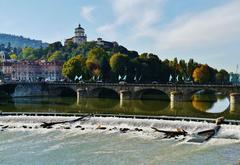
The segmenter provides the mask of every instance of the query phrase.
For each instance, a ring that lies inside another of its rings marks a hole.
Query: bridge
[[[76,96],[78,101],[82,98],[86,97],[87,98],[91,97],[93,98],[97,98],[105,96],[118,98],[121,100],[138,99],[142,99],[147,94],[153,94],[160,93],[166,95],[168,99],[172,102],[187,101],[191,101],[192,97],[196,92],[204,90],[220,93],[224,95],[229,96],[231,103],[236,103],[240,102],[240,86],[232,85],[209,85],[187,84],[129,84],[107,83],[72,83],[52,82],[44,83],[40,82],[36,83],[18,82],[8,83],[0,84],[0,89],[1,95],[8,95],[13,97],[36,96],[56,96],[63,95],[72,94]]]

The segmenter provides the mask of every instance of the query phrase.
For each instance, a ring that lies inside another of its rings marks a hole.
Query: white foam
[[[189,133],[205,130],[213,128],[215,124],[205,122],[181,121],[158,120],[156,119],[134,119],[111,117],[93,117],[88,120],[84,121],[79,121],[72,124],[62,124],[54,125],[52,129],[48,129],[40,128],[40,124],[44,122],[49,122],[66,121],[76,119],[76,117],[54,117],[32,116],[8,116],[0,118],[0,125],[8,125],[10,128],[6,130],[13,131],[35,131],[42,134],[47,133],[53,130],[57,130],[62,131],[66,134],[79,134],[94,133],[117,134],[121,136],[137,137],[155,139],[163,138],[163,134],[158,132],[154,132],[150,127],[155,127],[159,129],[166,130],[176,130],[177,127],[183,129]],[[227,142],[231,141],[234,142],[239,142],[240,136],[240,126],[232,125],[222,125],[221,129],[215,137],[215,139],[223,141],[228,138]],[[119,133],[119,128],[127,128],[131,130],[125,134]],[[99,125],[107,128],[104,130],[100,130],[96,129]],[[135,127],[144,130],[142,131],[135,131]],[[74,128],[80,125],[86,129]],[[27,128],[32,127],[32,129],[24,129],[23,126],[26,126]],[[72,129],[65,129],[65,127],[69,127]],[[15,127],[15,129],[11,129],[11,127]]]

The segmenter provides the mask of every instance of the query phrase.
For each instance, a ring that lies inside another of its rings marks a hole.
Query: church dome
[[[81,27],[80,23],[77,28],[74,29],[76,30],[85,30]]]

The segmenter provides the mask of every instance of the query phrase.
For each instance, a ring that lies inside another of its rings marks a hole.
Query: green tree
[[[32,48],[26,47],[28,48],[23,48],[21,53],[20,54],[20,59],[29,60],[36,60],[37,58],[37,56],[36,56],[33,48]]]
[[[62,49],[62,47],[63,47],[61,42],[57,41],[59,42],[55,42],[51,44],[49,44],[48,49],[50,52],[54,52]]]
[[[142,82],[149,82],[156,81],[160,81],[160,76],[161,70],[160,72],[161,66],[161,62],[157,55],[155,55],[151,53],[143,53],[138,57],[141,66],[140,67],[142,78]]]
[[[165,59],[167,60],[165,60],[161,62],[160,63],[160,82],[165,83],[167,83],[169,80],[171,72],[171,70],[169,66],[169,60]]]
[[[186,81],[187,79],[187,65],[185,61],[186,60],[180,60],[179,63],[179,81],[182,82]]]
[[[176,59],[175,57],[173,61],[170,61],[169,66],[171,71],[172,81],[175,82],[177,81],[177,78],[179,74],[179,65],[177,57]]]
[[[110,59],[110,63],[109,61],[111,69],[111,70],[118,75],[121,75],[122,76],[127,74],[127,72],[129,61],[129,57],[126,55],[119,53],[115,53],[117,54],[112,55]]]
[[[109,57],[108,56],[107,52],[100,48],[94,48],[90,50],[87,57],[86,64],[86,65],[88,69],[94,77],[95,76],[101,76],[106,74],[108,73],[104,73],[104,71],[108,71],[102,67],[106,67],[108,66],[104,66],[103,63],[105,64],[109,64],[105,62],[107,61],[105,60]]]
[[[79,76],[81,75],[85,76],[86,74],[85,69],[84,71],[85,65],[85,60],[86,62],[85,58],[84,58],[80,55],[73,57],[69,59],[69,60],[64,63],[62,71],[62,74],[66,77],[72,80],[74,80],[75,76]]]
[[[47,60],[50,62],[54,60],[63,60],[64,58],[62,55],[61,51],[56,51],[50,55]]]
[[[14,53],[9,55],[11,59],[16,60],[17,59],[17,55]]]
[[[222,69],[218,72],[217,71],[215,78],[216,76],[216,82],[219,83],[228,83],[230,79],[230,75],[229,74],[226,70]]]

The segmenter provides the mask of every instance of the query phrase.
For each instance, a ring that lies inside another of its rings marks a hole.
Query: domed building
[[[65,46],[69,41],[71,41],[76,44],[80,44],[86,42],[87,40],[87,35],[85,33],[85,29],[81,27],[80,23],[76,29],[75,27],[75,36],[66,40],[65,42]]]

